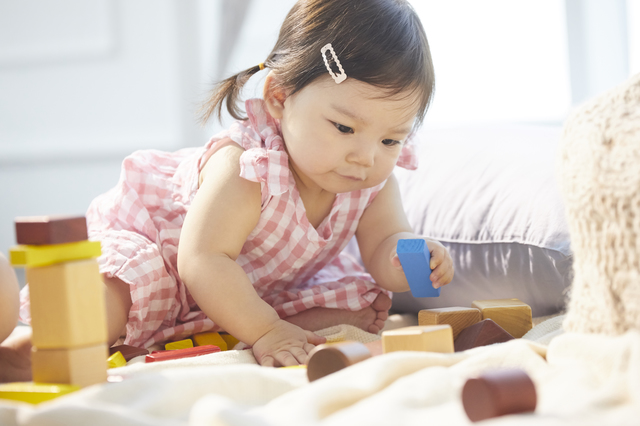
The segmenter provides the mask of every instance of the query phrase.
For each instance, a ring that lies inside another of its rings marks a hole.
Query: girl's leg
[[[0,252],[0,343],[4,341],[12,332],[17,325],[19,308],[19,286],[17,278],[13,269],[4,255]]]
[[[108,347],[112,346],[124,333],[127,322],[129,313],[132,303],[130,295],[130,286],[116,277],[110,278],[103,276],[103,280],[105,284],[105,295],[108,331]]]
[[[319,307],[310,309],[284,319],[306,330],[315,331],[325,328],[342,324],[347,324],[352,325],[374,334],[378,334],[384,326],[384,322],[388,317],[388,312],[391,306],[391,300],[386,294],[380,293],[370,306],[359,311],[350,311],[341,309],[323,308]]]

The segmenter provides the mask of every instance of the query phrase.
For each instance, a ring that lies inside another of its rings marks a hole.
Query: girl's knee
[[[17,325],[19,308],[19,285],[16,275],[8,261],[4,255],[0,252],[0,342],[4,341]]]
[[[108,277],[103,274],[103,281],[105,285],[105,294],[106,310],[108,330],[108,343],[111,347],[123,334],[128,320],[129,313],[132,303],[130,293],[130,285],[115,277]]]

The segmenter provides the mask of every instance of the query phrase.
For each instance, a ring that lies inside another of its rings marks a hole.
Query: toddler
[[[391,304],[391,293],[410,290],[395,252],[398,239],[420,237],[413,234],[402,208],[398,186],[392,172],[396,165],[411,169],[417,166],[410,137],[423,119],[433,92],[434,76],[426,35],[416,14],[406,0],[300,0],[287,15],[274,48],[264,62],[222,81],[204,107],[204,120],[219,114],[223,105],[238,121],[200,148],[187,148],[174,153],[138,150],[124,161],[119,185],[91,202],[87,215],[90,238],[102,242],[103,254],[99,260],[107,291],[107,309],[110,345],[124,332],[126,344],[144,347],[210,330],[224,330],[251,347],[258,362],[266,367],[303,364],[313,346],[325,340],[312,332],[345,322],[376,334],[382,329]],[[431,254],[432,280],[436,288],[449,283],[453,276],[452,260],[444,247],[436,241],[425,239]],[[246,119],[239,105],[239,93],[248,79],[262,69],[270,70],[264,81],[263,98],[245,102]],[[367,272],[342,251],[355,234]],[[22,312],[27,312],[28,298],[24,294]]]

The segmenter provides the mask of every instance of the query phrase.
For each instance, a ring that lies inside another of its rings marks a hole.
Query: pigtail
[[[207,122],[214,114],[220,121],[222,117],[222,106],[226,102],[226,108],[232,117],[238,120],[242,120],[247,118],[242,116],[244,112],[238,105],[240,93],[243,87],[252,76],[261,70],[260,64],[250,68],[217,83],[211,93],[210,97],[202,106],[200,110],[200,117],[203,124]]]

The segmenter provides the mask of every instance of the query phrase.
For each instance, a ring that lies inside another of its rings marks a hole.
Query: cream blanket
[[[535,327],[525,338],[454,354],[401,352],[378,356],[309,384],[304,369],[272,369],[258,366],[249,351],[231,351],[182,360],[145,364],[132,360],[128,366],[112,370],[109,374],[129,376],[123,382],[98,385],[38,406],[0,401],[0,425],[249,425],[253,426],[268,425],[463,425],[470,424],[461,405],[461,388],[467,378],[492,368],[522,367],[532,376],[538,391],[538,408],[534,414],[508,416],[483,423],[501,425],[640,425],[640,332],[632,331],[616,337],[561,332],[562,317],[556,317]],[[331,340],[346,339],[372,341],[379,337],[346,326],[324,330]]]

